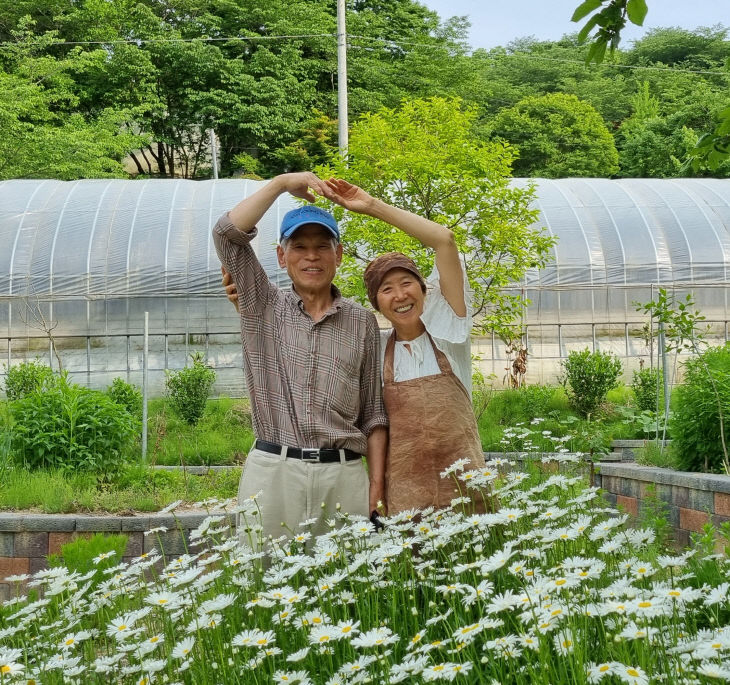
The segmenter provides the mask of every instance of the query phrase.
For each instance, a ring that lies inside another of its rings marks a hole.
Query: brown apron
[[[441,478],[440,473],[459,458],[469,458],[471,463],[466,470],[484,466],[484,457],[471,402],[467,390],[454,373],[446,357],[434,344],[429,336],[441,373],[394,383],[395,330],[387,342],[384,358],[383,381],[383,397],[390,424],[388,457],[386,467],[386,502],[389,515],[411,508],[444,507],[461,494],[453,477]],[[461,483],[461,493],[474,497],[474,492],[469,492]]]

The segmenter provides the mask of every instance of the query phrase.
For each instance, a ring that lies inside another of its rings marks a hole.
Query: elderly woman
[[[408,509],[446,506],[460,493],[453,479],[440,477],[441,472],[458,459],[466,459],[466,469],[484,466],[483,452],[471,403],[471,362],[470,341],[471,319],[466,296],[466,280],[452,232],[443,226],[374,198],[360,188],[340,179],[330,179],[327,183],[330,193],[327,198],[347,209],[379,219],[403,231],[435,251],[435,268],[427,280],[423,278],[412,259],[401,253],[386,253],[373,260],[365,269],[364,278],[370,303],[391,323],[392,329],[381,331],[382,376],[384,400],[390,423],[385,479],[386,507],[389,515]]]
[[[386,253],[373,260],[365,269],[364,278],[370,303],[393,325],[391,329],[381,331],[383,396],[390,423],[387,461],[383,483],[371,482],[371,489],[384,493],[384,502],[389,516],[404,510],[447,506],[461,493],[452,478],[441,478],[440,473],[459,459],[468,470],[484,465],[483,453],[471,402],[471,362],[470,343],[471,317],[466,296],[466,280],[452,231],[439,224],[376,199],[360,188],[339,178],[326,181],[325,197],[346,209],[370,216],[403,231],[435,251],[435,269],[425,280],[412,259],[400,252]],[[232,302],[236,302],[235,289],[224,273],[224,284]]]

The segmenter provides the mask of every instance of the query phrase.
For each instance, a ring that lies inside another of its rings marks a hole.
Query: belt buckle
[[[307,462],[320,463],[320,448],[301,448],[301,460]]]

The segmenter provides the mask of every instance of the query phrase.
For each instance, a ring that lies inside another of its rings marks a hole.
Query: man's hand
[[[237,288],[230,273],[221,265],[222,279],[222,284],[225,289],[227,298],[234,306],[237,312],[239,312],[239,305]]]
[[[326,183],[325,197],[348,210],[367,214],[376,200],[361,188],[342,179],[329,178]]]
[[[281,175],[276,178],[284,190],[292,195],[306,200],[309,202],[315,202],[317,198],[314,193],[325,197],[328,191],[327,186],[316,174],[309,172],[296,172]]]

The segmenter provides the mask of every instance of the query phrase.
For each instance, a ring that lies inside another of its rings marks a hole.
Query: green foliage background
[[[71,178],[127,175],[209,177],[211,172],[206,150],[209,127],[218,134],[223,177],[237,172],[267,177],[283,171],[311,168],[326,161],[335,147],[336,89],[336,1],[248,0],[244,4],[218,0],[19,0],[0,5],[0,178]],[[348,3],[350,120],[386,107],[395,108],[405,99],[458,97],[478,112],[475,131],[485,143],[498,136],[521,149],[516,173],[527,175],[681,176],[694,173],[728,177],[730,163],[714,148],[727,137],[729,40],[726,28],[656,29],[632,44],[609,53],[626,21],[641,23],[647,8],[643,0],[588,0],[574,18],[587,26],[582,34],[593,42],[581,44],[575,34],[554,42],[523,38],[490,50],[468,51],[466,21],[456,18],[445,20],[413,0],[359,0]],[[684,160],[701,146],[713,169],[683,167]],[[519,122],[525,116],[531,127],[537,123],[536,137],[525,138]],[[526,115],[526,110],[545,112],[549,103],[560,115]],[[587,58],[604,60],[600,66],[585,64]],[[535,154],[535,142],[543,140],[545,149]],[[566,33],[573,28],[566,15]]]

